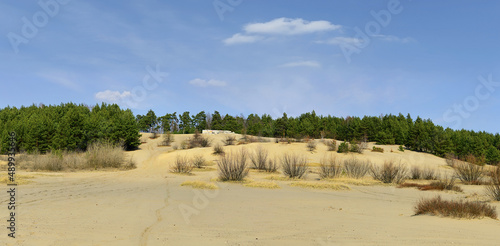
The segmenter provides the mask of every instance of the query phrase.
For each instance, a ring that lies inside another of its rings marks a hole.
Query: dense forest
[[[181,114],[169,113],[158,117],[152,109],[145,115],[134,116],[130,110],[122,110],[119,106],[106,104],[91,106],[68,103],[55,106],[34,105],[20,108],[8,107],[0,110],[0,152],[5,153],[9,142],[8,132],[15,131],[17,135],[17,151],[38,151],[43,153],[52,150],[84,151],[91,142],[103,140],[122,145],[129,150],[139,147],[139,131],[160,133],[169,132],[184,134],[206,129],[221,130],[229,130],[237,133],[257,136],[299,139],[307,137],[314,138],[330,138],[352,142],[365,141],[377,142],[379,144],[391,144],[402,145],[411,150],[425,152],[441,156],[448,154],[461,158],[471,155],[478,157],[483,163],[494,164],[500,163],[500,135],[466,130],[454,130],[435,125],[430,119],[413,118],[409,115],[395,115],[352,117],[319,116],[314,111],[295,117],[288,117],[285,112],[282,117],[275,119],[266,114],[261,116],[254,114],[242,116],[221,115],[217,110],[212,114],[202,111],[195,115],[185,112]]]
[[[8,107],[0,110],[0,152],[5,153],[10,142],[9,136],[9,132],[16,132],[16,147],[17,151],[25,151],[30,152],[37,151],[43,153],[52,150],[85,151],[91,142],[100,141],[106,141],[116,144],[121,144],[127,149],[132,149],[137,148],[140,144],[139,140],[140,136],[135,117],[130,110],[122,110],[118,105],[110,105],[104,104],[91,107],[84,105],[78,105],[70,103],[56,106],[45,106],[43,105],[17,108],[13,107]]]
[[[430,120],[418,117],[414,120],[410,115],[388,115],[376,117],[372,116],[356,117],[348,117],[344,118],[331,116],[318,116],[315,112],[305,113],[297,117],[288,117],[285,112],[282,117],[274,119],[269,115],[265,114],[261,116],[252,113],[246,117],[241,116],[221,115],[217,110],[212,114],[208,114],[203,111],[195,115],[185,112],[181,114],[169,113],[163,116],[156,116],[155,112],[151,110],[145,115],[136,115],[140,131],[151,132],[162,132],[169,131],[175,133],[191,133],[205,129],[222,130],[229,130],[236,133],[267,137],[279,137],[301,139],[306,137],[317,138],[330,138],[352,142],[365,141],[377,142],[379,144],[391,144],[404,145],[407,149],[429,153],[444,157],[447,153],[463,159],[469,155],[473,155],[484,163],[495,164],[500,163],[500,135],[483,132],[477,132],[466,130],[454,130],[436,125]]]

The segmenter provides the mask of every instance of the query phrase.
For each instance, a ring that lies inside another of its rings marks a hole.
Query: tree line
[[[85,151],[90,144],[97,141],[105,141],[110,143],[123,145],[126,149],[132,149],[137,148],[140,144],[140,135],[136,119],[131,110],[124,110],[115,104],[111,105],[103,103],[102,105],[88,106],[82,104],[78,105],[71,103],[51,106],[42,105],[17,108],[15,107],[7,107],[0,110],[0,153],[5,153],[9,145],[9,132],[16,132],[16,147],[17,151],[25,151],[30,152],[37,151],[41,153],[45,153],[50,150]]]
[[[317,115],[314,111],[295,117],[288,117],[285,112],[282,117],[274,119],[268,114],[259,115],[251,114],[246,117],[242,115],[238,116],[222,115],[217,111],[212,114],[202,111],[195,115],[185,112],[181,114],[169,113],[163,116],[157,116],[152,109],[145,115],[136,115],[138,126],[141,131],[148,132],[192,133],[206,129],[219,130],[228,130],[237,133],[257,136],[301,139],[306,137],[315,138],[330,138],[352,142],[366,141],[375,142],[379,144],[402,145],[411,150],[430,153],[439,156],[452,155],[463,160],[470,155],[477,157],[482,163],[495,164],[500,163],[500,135],[483,132],[477,132],[469,130],[454,130],[434,124],[431,120],[418,117],[414,119],[408,114],[372,116],[356,117],[341,117]]]

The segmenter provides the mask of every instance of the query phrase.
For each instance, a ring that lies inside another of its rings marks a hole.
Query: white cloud
[[[99,92],[95,94],[95,98],[100,101],[113,103],[117,103],[122,102],[127,99],[131,98],[131,92],[129,91],[125,91],[121,93],[118,91],[104,90],[106,91]]]
[[[406,43],[414,41],[414,39],[409,37],[404,38],[396,37],[398,36],[388,35],[373,35],[373,37],[377,38],[384,41],[391,42],[397,42]]]
[[[361,46],[363,42],[361,39],[349,37],[337,37],[324,41],[319,41],[316,43],[322,43],[334,45],[350,45]]]
[[[245,35],[238,33],[236,34],[235,34],[231,37],[224,40],[223,42],[227,45],[237,44],[242,43],[253,43],[263,39],[261,38],[263,37],[250,35]]]
[[[297,62],[292,62],[281,65],[279,66],[282,67],[319,67],[322,65],[319,62],[315,61],[299,61]]]
[[[211,79],[209,80],[205,80],[197,78],[190,81],[188,82],[192,85],[194,85],[200,87],[206,87],[210,86],[217,87],[222,87],[227,85],[227,83],[223,81]]]
[[[305,34],[324,31],[330,31],[339,29],[342,27],[339,25],[335,25],[327,21],[322,20],[318,21],[307,21],[300,18],[296,19],[284,18],[279,18],[263,23],[257,23],[247,24],[243,29],[248,33],[270,34],[273,35],[279,34],[280,35],[296,35]]]

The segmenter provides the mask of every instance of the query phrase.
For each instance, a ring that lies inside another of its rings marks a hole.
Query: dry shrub
[[[445,154],[445,160],[447,165],[453,168],[455,168],[456,164],[459,162],[460,162],[456,156],[456,155],[450,153],[446,153],[448,154]]]
[[[188,158],[184,156],[182,157],[177,155],[175,161],[173,165],[171,165],[170,170],[171,172],[176,173],[190,174],[193,169],[193,165],[189,162]]]
[[[219,172],[219,180],[224,181],[241,181],[247,176],[249,171],[247,167],[247,152],[243,149],[237,152],[232,152],[226,155],[220,157],[220,159],[216,161],[218,166]]]
[[[108,142],[97,142],[90,145],[87,150],[87,155],[88,167],[96,169],[99,168],[120,168],[124,161],[124,151],[122,147],[113,144]]]
[[[440,175],[434,169],[427,167],[422,171],[422,179],[429,180],[438,180]]]
[[[486,191],[489,196],[493,199],[497,201],[500,201],[500,167],[497,166],[490,174],[490,184],[486,187]]]
[[[313,152],[316,150],[316,145],[317,145],[315,141],[313,140],[307,142],[307,147],[308,151]]]
[[[439,196],[436,197],[429,199],[422,199],[418,201],[414,209],[416,215],[427,214],[434,215],[438,215],[446,217],[465,218],[471,219],[489,217],[493,219],[497,219],[497,214],[494,206],[479,202],[461,201],[448,201],[444,200]]]
[[[320,162],[320,172],[319,174],[322,179],[328,179],[335,178],[339,177],[342,173],[342,166],[340,162],[334,157],[330,155],[330,156],[322,158]]]
[[[271,161],[273,160],[268,159],[268,154],[267,150],[266,150],[260,146],[258,146],[255,152],[255,154],[250,156],[251,161],[254,168],[260,170],[268,172],[274,172],[277,170],[277,166],[276,161]]]
[[[356,143],[352,143],[350,146],[350,147],[349,151],[354,153],[358,153],[361,154],[363,149]]]
[[[394,161],[386,161],[383,166],[383,167],[376,166],[372,166],[370,169],[372,177],[376,180],[378,180],[384,183],[395,183],[399,184],[403,182],[407,177],[408,170],[407,169],[401,162],[399,164],[395,164]]]
[[[225,152],[222,146],[218,144],[214,146],[213,150],[213,154],[216,155],[224,155],[225,153]]]
[[[235,141],[236,143],[236,138],[233,136],[227,136],[223,141],[223,142],[226,146],[233,145],[234,145]]]
[[[204,137],[196,130],[192,138],[188,140],[189,144],[189,148],[206,147],[210,147],[211,143],[211,141],[208,137]]]
[[[362,161],[355,158],[350,158],[352,159],[348,159],[344,160],[344,172],[345,170],[347,176],[358,179],[364,177],[366,174],[370,169],[371,163],[368,161]]]
[[[63,169],[63,160],[62,156],[57,155],[51,152],[50,152],[46,154],[42,154],[36,153],[31,156],[32,158],[32,164],[29,169],[36,170],[51,171],[55,172],[64,170]]]
[[[372,152],[377,152],[384,153],[384,149],[380,147],[373,146]]]
[[[283,171],[284,174],[290,178],[301,178],[305,175],[307,170],[308,170],[307,161],[305,157],[296,155],[294,154],[284,154],[282,158],[281,159],[281,164]]]
[[[455,169],[455,173],[456,175],[464,184],[475,185],[481,184],[482,179],[483,175],[483,167],[472,163],[464,162],[458,162],[460,163],[456,163]]]
[[[192,164],[195,168],[199,168],[197,169],[203,168],[203,167],[205,164],[205,157],[204,159],[203,155],[199,154],[193,157]]]
[[[440,180],[429,184],[404,183],[399,185],[398,188],[406,188],[413,187],[418,188],[418,189],[423,191],[434,190],[439,190],[441,191],[446,190],[450,190],[459,192],[463,192],[463,191],[460,187],[455,185],[455,180],[453,177],[451,178],[446,177],[444,180]]]
[[[167,134],[163,134],[163,138],[160,144],[158,145],[163,146],[171,146],[171,145],[175,140],[174,141],[174,136],[169,132],[165,133]]]
[[[337,145],[335,140],[325,140],[324,143],[328,148],[328,151],[336,151],[337,149]]]
[[[422,178],[422,170],[421,168],[417,166],[413,166],[410,171],[410,179],[414,180],[418,180]]]

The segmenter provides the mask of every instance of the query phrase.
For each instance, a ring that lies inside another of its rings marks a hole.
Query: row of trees
[[[112,105],[104,104],[91,107],[86,105],[78,105],[71,103],[54,106],[34,105],[27,107],[7,107],[0,110],[0,153],[6,153],[10,142],[9,136],[9,132],[15,132],[17,140],[16,147],[18,151],[38,151],[42,153],[52,150],[85,151],[90,143],[98,141],[107,141],[116,144],[121,144],[127,149],[133,149],[138,147],[140,143],[140,136],[135,117],[130,110],[123,110],[117,105]]]
[[[401,114],[397,115],[351,117],[319,116],[313,111],[309,113],[305,113],[297,117],[288,117],[285,112],[282,117],[275,119],[266,114],[260,116],[256,114],[235,116],[228,115],[222,116],[217,110],[212,114],[203,111],[195,115],[185,112],[181,114],[171,113],[159,117],[151,110],[145,115],[136,116],[140,131],[150,131],[181,133],[193,133],[204,129],[221,130],[229,130],[237,133],[268,137],[279,137],[300,139],[305,137],[320,138],[330,138],[348,141],[370,141],[382,144],[392,144],[403,145],[407,148],[412,150],[431,153],[440,156],[451,154],[463,159],[470,154],[484,160],[483,163],[496,164],[500,163],[500,135],[483,132],[478,132],[466,130],[454,130],[436,125],[429,119],[425,120],[418,117],[414,120],[409,114],[405,116]]]

